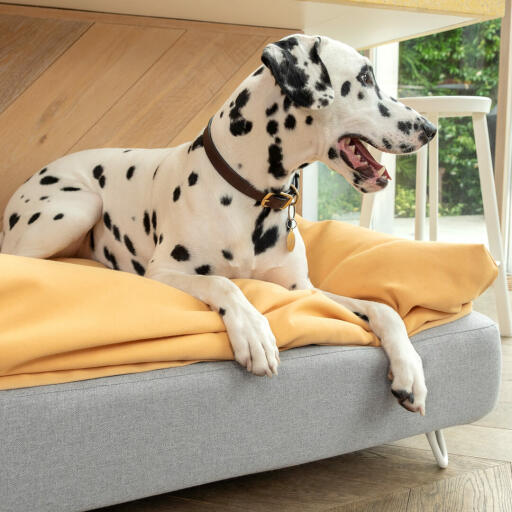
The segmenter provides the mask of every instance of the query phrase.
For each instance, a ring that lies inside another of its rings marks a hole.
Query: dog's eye
[[[362,80],[364,84],[368,86],[372,86],[373,84],[373,79],[370,73],[364,73],[361,77]]]

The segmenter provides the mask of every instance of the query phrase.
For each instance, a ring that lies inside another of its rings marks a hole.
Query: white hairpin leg
[[[448,454],[443,434],[441,430],[437,430],[425,434],[427,438],[431,448],[434,456],[440,468],[447,468],[448,464]]]

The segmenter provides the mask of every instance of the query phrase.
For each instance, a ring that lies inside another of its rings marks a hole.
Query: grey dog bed
[[[0,511],[5,512],[67,512],[88,510],[231,477],[313,461],[476,420],[489,412],[497,399],[500,376],[501,353],[498,329],[490,319],[476,312],[454,322],[422,332],[412,340],[423,360],[428,389],[426,418],[400,408],[390,391],[387,376],[388,361],[380,348],[310,346],[283,352],[279,376],[271,379],[253,376],[231,361],[193,364],[189,366],[55,385],[0,391]]]

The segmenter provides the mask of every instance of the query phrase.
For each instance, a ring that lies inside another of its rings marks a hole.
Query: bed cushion
[[[279,376],[271,379],[252,376],[232,361],[199,363],[195,365],[46,386],[0,391],[0,458],[2,465],[0,484],[0,504],[3,512],[50,512],[86,510],[231,477],[303,463],[369,447],[440,428],[474,421],[488,413],[496,402],[500,377],[500,338],[496,325],[483,315],[474,312],[464,318],[424,331],[412,339],[423,360],[429,392],[426,417],[409,413],[399,406],[389,390],[386,358],[381,348],[348,346],[342,347],[308,346],[283,353]]]

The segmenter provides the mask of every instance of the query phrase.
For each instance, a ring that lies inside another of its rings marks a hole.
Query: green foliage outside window
[[[490,97],[495,105],[497,97],[500,19],[485,22],[400,43],[399,80],[399,96],[454,95],[480,95]],[[440,215],[466,215],[483,213],[472,127],[470,118],[452,119],[441,119],[439,164],[440,174]],[[360,211],[360,195],[351,189],[340,176],[325,168],[319,174],[319,219],[334,218],[346,213]],[[395,212],[398,217],[414,217],[415,189],[415,155],[397,157],[397,183]],[[345,197],[338,197],[341,192]]]

